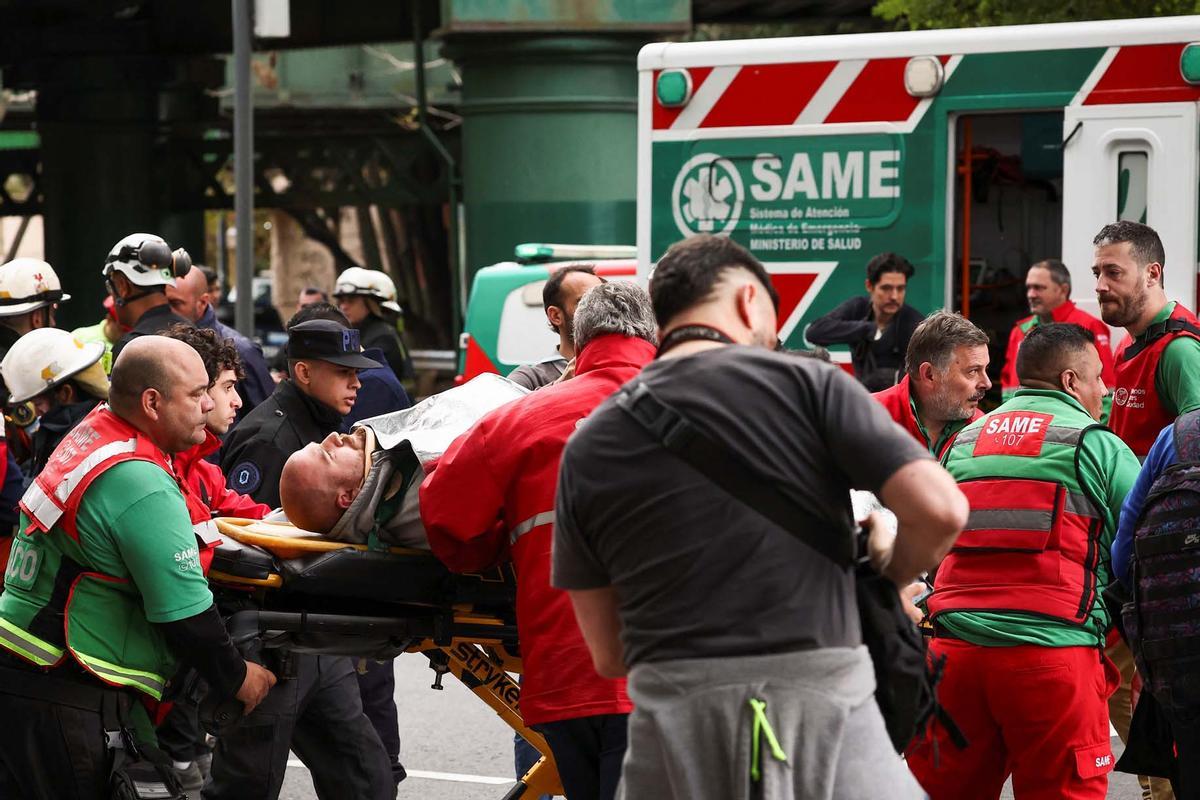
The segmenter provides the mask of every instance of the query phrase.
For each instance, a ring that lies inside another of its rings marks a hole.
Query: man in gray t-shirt
[[[747,797],[754,782],[766,797],[804,797],[833,785],[835,797],[920,797],[921,791],[891,747],[873,696],[873,673],[859,630],[852,577],[669,452],[611,399],[591,414],[567,446],[560,471],[551,582],[569,593],[600,674],[627,674],[634,706],[623,780],[624,798]],[[873,490],[897,515],[900,530],[894,542],[879,542],[878,567],[903,585],[943,556],[966,519],[966,502],[950,477],[848,376],[828,364],[769,351],[776,334],[774,294],[762,265],[728,238],[699,236],[673,246],[658,264],[651,286],[663,353],[639,378],[661,402],[671,405],[731,453],[730,470],[742,461],[789,493],[800,507],[829,522],[828,536],[846,536],[851,520],[849,488]],[[780,748],[752,747],[749,735],[772,725]]]

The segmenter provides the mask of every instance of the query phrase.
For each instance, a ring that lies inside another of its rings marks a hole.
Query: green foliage
[[[903,27],[914,29],[989,26],[1162,16],[1200,13],[1200,0],[958,0],[878,0],[872,11],[875,15]]]

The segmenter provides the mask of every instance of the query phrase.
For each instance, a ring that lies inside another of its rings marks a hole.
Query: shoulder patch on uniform
[[[246,461],[238,464],[231,470],[228,476],[229,487],[241,494],[249,494],[259,487],[262,476],[261,471],[256,464]]]

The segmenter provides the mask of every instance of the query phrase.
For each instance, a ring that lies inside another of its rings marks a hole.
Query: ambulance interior
[[[990,335],[992,352],[989,374],[995,385],[986,405],[998,404],[1000,393],[998,380],[1012,324],[1029,314],[1024,288],[1025,270],[1037,260],[1061,257],[1062,232],[1063,152],[1062,148],[1063,112],[1059,110],[1016,113],[959,115],[953,122],[955,162],[951,218],[952,244],[948,254],[951,307],[962,312]]]

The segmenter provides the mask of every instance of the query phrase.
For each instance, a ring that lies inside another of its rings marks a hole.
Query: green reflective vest
[[[932,619],[946,612],[1015,612],[1086,627],[1098,595],[1098,566],[1102,557],[1103,516],[1099,502],[1087,493],[1077,469],[1077,452],[1085,431],[1102,427],[1074,404],[1049,394],[1019,395],[960,432],[944,463],[970,502],[968,524],[937,572],[935,590],[928,603]]]

